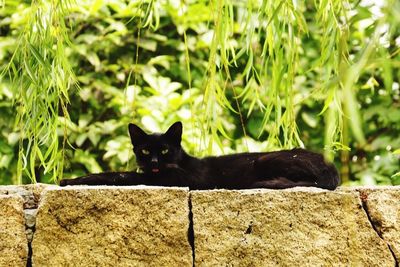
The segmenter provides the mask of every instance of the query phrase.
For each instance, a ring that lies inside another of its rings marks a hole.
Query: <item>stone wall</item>
[[[0,186],[0,266],[301,266],[397,266],[400,259],[400,187],[370,187],[340,188],[334,191],[328,191],[315,188],[299,188],[280,190],[257,189],[253,190],[227,190],[193,191],[183,188],[131,186],[127,187],[85,186],[64,187],[40,185],[23,186]]]

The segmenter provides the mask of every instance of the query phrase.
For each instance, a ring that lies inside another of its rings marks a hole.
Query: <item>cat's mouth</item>
[[[173,163],[168,163],[170,164],[166,164],[163,166],[152,166],[142,167],[139,169],[144,170],[144,172],[150,173],[157,174],[163,171],[163,170],[170,169],[176,169],[180,167],[178,165]]]

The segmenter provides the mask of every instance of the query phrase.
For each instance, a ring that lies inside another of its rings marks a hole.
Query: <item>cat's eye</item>
[[[142,154],[147,155],[151,154],[150,153],[148,150],[144,149],[141,150]]]
[[[168,149],[164,149],[160,152],[164,155],[167,154],[169,150]]]

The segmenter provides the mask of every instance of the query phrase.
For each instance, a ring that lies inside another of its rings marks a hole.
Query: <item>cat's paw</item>
[[[70,179],[62,179],[59,184],[61,186],[66,186],[70,184]]]

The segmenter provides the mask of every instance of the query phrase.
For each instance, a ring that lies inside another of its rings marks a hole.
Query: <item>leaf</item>
[[[146,50],[154,52],[156,51],[158,45],[156,41],[148,39],[143,38],[138,41],[140,42],[135,41],[135,44],[136,42],[138,46],[144,48]]]
[[[13,160],[14,159],[14,155],[12,154],[6,154],[2,155],[0,152],[0,168],[9,168],[10,164]]]
[[[396,173],[391,176],[392,180],[394,178],[400,178],[400,172],[398,172]],[[396,179],[397,180],[395,184],[394,182],[394,185],[399,185],[400,184],[400,180]]]
[[[96,160],[93,155],[92,155],[79,149],[75,151],[75,160],[80,163],[84,165],[87,170],[91,173],[99,173],[103,171],[102,169]]]
[[[82,134],[78,135],[78,136],[75,141],[76,145],[79,147],[81,147],[84,142],[85,142],[88,137],[88,135],[89,134],[86,133]]]
[[[99,13],[100,7],[101,9],[104,5],[104,0],[94,0],[92,3],[91,7],[90,8],[90,13],[91,15],[95,15],[98,11]]]
[[[97,54],[93,52],[88,52],[86,55],[86,57],[91,64],[95,67],[96,67],[96,70],[100,65],[100,60]]]
[[[38,61],[46,70],[47,71],[49,71],[49,68],[48,63],[45,62],[42,56],[36,48],[30,43],[28,43],[28,45],[30,49],[30,50],[34,56]]]
[[[306,122],[307,125],[313,128],[317,127],[318,126],[318,122],[316,118],[312,116],[313,115],[307,112],[302,112],[301,115],[302,119]]]

